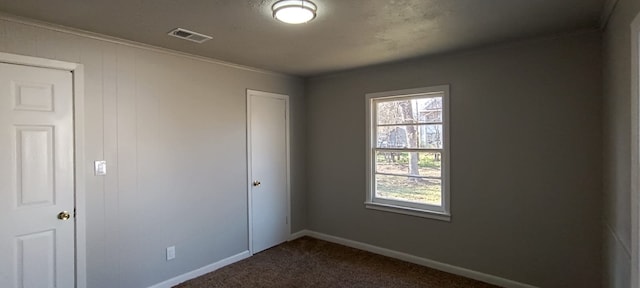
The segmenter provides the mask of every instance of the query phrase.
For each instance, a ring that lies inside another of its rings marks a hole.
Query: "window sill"
[[[451,215],[448,213],[444,213],[432,211],[418,209],[399,206],[370,202],[365,202],[365,208],[370,209],[407,215],[419,217],[427,218],[449,222],[451,221]]]

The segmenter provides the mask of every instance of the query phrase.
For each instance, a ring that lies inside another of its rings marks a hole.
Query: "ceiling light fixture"
[[[277,2],[272,6],[273,16],[276,19],[282,22],[290,24],[299,24],[308,22],[312,20],[316,17],[317,7],[313,2],[305,0],[282,0]]]

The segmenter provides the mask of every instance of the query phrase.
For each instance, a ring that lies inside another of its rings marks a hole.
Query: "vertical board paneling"
[[[32,30],[31,28],[24,25],[13,25],[6,30],[6,38],[10,41],[6,41],[6,49],[4,52],[19,54],[23,55],[38,56],[37,41],[37,32]]]
[[[118,46],[117,51],[117,85],[118,89],[117,98],[117,135],[118,165],[117,178],[119,179],[118,188],[121,192],[119,197],[120,209],[127,211],[128,216],[119,219],[120,239],[121,243],[134,243],[134,245],[120,245],[119,250],[122,254],[134,258],[144,258],[137,247],[142,247],[144,243],[139,236],[140,233],[147,233],[144,222],[140,217],[139,203],[144,203],[144,199],[138,198],[139,194],[137,182],[137,120],[136,111],[137,107],[135,89],[136,78],[135,73],[135,51],[128,47]],[[144,287],[143,277],[136,277],[143,274],[145,266],[141,265],[122,270],[121,285],[125,287]],[[129,259],[120,256],[120,266],[126,266]]]
[[[120,287],[120,275],[122,267],[119,264],[119,253],[121,242],[119,236],[119,228],[118,223],[121,221],[122,213],[119,208],[119,195],[120,193],[118,185],[119,180],[117,176],[119,168],[117,145],[117,95],[118,91],[117,82],[117,57],[116,53],[117,47],[114,45],[108,44],[102,46],[102,69],[104,128],[104,158],[107,162],[107,174],[104,178],[104,192],[105,228],[104,235],[106,243],[106,251],[105,256],[107,264],[106,269],[112,272],[106,280],[112,285]]]
[[[37,31],[37,45],[38,53],[36,56],[41,58],[54,59],[77,63],[79,62],[79,55],[77,46],[75,44],[78,37],[60,32],[52,32],[39,30],[41,31]],[[61,41],[69,45],[55,45]]]
[[[239,253],[248,249],[247,231],[245,134],[246,130],[244,94],[247,88],[291,95],[293,103],[302,103],[303,83],[298,78],[245,70],[164,52],[105,41],[16,22],[9,19],[0,19],[0,51],[10,53],[82,63],[85,71],[85,154],[87,170],[79,173],[85,177],[87,193],[87,286],[93,288],[119,287],[124,288],[147,287]],[[292,171],[297,171],[300,184],[291,189],[295,196],[304,193],[304,161],[298,160],[293,163]],[[93,160],[107,160],[108,174],[102,177],[93,176]],[[292,132],[293,143],[302,143],[304,122],[300,121],[298,130]],[[165,261],[165,247],[176,245],[176,260]],[[303,120],[304,106],[291,111]],[[306,213],[306,208],[295,209]],[[294,145],[293,149],[305,150]]]
[[[106,269],[107,261],[105,256],[108,252],[106,248],[107,244],[104,233],[105,214],[104,203],[104,177],[95,177],[93,171],[93,160],[104,160],[104,127],[103,123],[104,115],[102,105],[103,99],[102,64],[102,54],[100,43],[94,40],[78,41],[80,63],[85,65],[85,133],[85,150],[88,169],[84,172],[87,190],[86,214],[87,230],[87,287],[101,287],[102,283],[107,283],[107,277],[110,272]]]
[[[84,171],[87,190],[86,200],[87,244],[87,287],[99,287],[107,283],[107,278],[110,273],[107,269],[107,260],[105,256],[108,252],[106,247],[107,241],[104,234],[105,214],[104,205],[105,201],[104,184],[105,177],[95,177],[93,171],[93,160],[104,160],[104,127],[103,123],[104,115],[102,106],[103,98],[103,89],[102,74],[103,68],[101,47],[99,42],[92,40],[78,42],[80,63],[85,65],[85,132],[85,150],[88,170]]]

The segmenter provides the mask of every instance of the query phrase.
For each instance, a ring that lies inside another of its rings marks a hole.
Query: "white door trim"
[[[251,184],[253,180],[251,168],[252,167],[251,146],[251,96],[268,97],[285,100],[286,122],[286,172],[287,217],[287,225],[289,230],[287,235],[291,235],[291,206],[290,183],[290,119],[289,96],[287,95],[273,93],[247,89],[246,93],[247,109],[247,179],[246,186],[247,184],[248,220],[248,240],[249,250],[252,256],[254,254],[253,243],[252,202],[251,204],[252,194]]]
[[[75,270],[75,276],[76,288],[86,288],[86,226],[85,185],[84,170],[85,172],[84,142],[84,66],[80,64],[66,62],[0,52],[0,63],[4,63],[29,66],[62,70],[71,72],[73,76],[73,109],[74,113],[73,117],[74,133],[74,161],[75,169],[74,173],[75,197],[75,261],[76,265]]]
[[[640,189],[640,138],[640,120],[639,116],[640,108],[640,79],[640,57],[639,53],[640,45],[640,12],[635,18],[631,25],[631,86],[631,109],[631,188],[631,226],[632,233],[631,238],[631,287],[640,287]]]

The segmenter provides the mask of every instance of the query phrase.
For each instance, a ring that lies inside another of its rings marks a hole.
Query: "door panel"
[[[55,239],[55,230],[46,231],[33,233],[16,237],[17,267],[17,273],[18,287],[55,287],[55,273],[54,269],[55,265],[54,261]]]
[[[16,155],[17,159],[16,163],[18,203],[18,207],[23,207],[31,205],[46,204],[53,204],[54,193],[53,180],[54,176],[53,141],[53,127],[33,127],[25,126],[23,127],[16,127]]]
[[[250,94],[250,138],[251,144],[250,149],[251,161],[250,166],[252,179],[251,183],[252,207],[252,234],[253,254],[286,241],[289,233],[288,218],[288,211],[287,158],[287,124],[286,120],[287,104],[284,98],[271,97],[269,93],[261,94]],[[255,185],[256,180],[260,185]]]
[[[72,216],[74,208],[72,77],[71,72],[58,70],[0,63],[0,287],[49,288],[75,287],[74,218],[64,221],[56,218],[61,211],[68,211]]]

